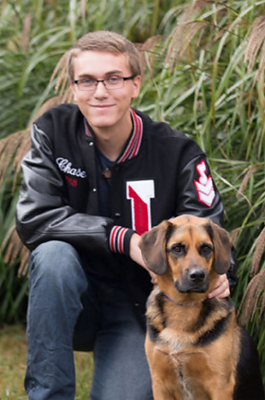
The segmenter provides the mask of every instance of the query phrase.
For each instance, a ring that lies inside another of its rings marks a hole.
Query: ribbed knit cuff
[[[109,246],[111,251],[115,253],[118,253],[122,254],[129,255],[130,247],[130,241],[131,237],[135,232],[134,230],[115,225],[116,226],[113,226],[110,232],[109,239]]]

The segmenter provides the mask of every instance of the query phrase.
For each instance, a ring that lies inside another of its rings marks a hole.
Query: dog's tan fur
[[[207,299],[207,294],[214,289],[218,278],[218,274],[224,274],[229,269],[231,256],[231,242],[229,234],[224,230],[209,220],[191,216],[181,216],[162,223],[143,236],[140,245],[144,259],[148,268],[157,274],[157,285],[150,295],[147,303],[147,311],[148,331],[146,337],[145,349],[152,377],[154,400],[232,400],[236,379],[236,369],[241,349],[240,344],[241,331],[237,323],[234,307],[229,299]],[[194,276],[201,278],[201,274],[205,276],[204,281],[194,286]]]

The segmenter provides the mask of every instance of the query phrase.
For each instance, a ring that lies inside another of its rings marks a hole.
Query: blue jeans
[[[28,354],[25,386],[29,400],[73,400],[75,396],[75,373],[73,353],[73,349],[93,351],[94,355],[94,375],[91,392],[91,400],[152,400],[151,380],[144,350],[144,342],[145,334],[136,320],[126,294],[120,283],[113,281],[107,283],[86,274],[79,256],[75,249],[69,244],[58,241],[51,241],[40,245],[31,254],[29,282],[30,292],[28,308],[27,334],[28,342]]]

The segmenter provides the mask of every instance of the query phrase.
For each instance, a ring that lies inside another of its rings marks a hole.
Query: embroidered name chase
[[[79,168],[77,168],[73,167],[71,162],[68,159],[60,157],[56,159],[56,162],[60,170],[63,172],[73,176],[82,178],[86,178],[87,175],[85,171],[83,171]]]

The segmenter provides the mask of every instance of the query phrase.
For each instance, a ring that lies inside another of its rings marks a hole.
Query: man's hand
[[[230,295],[230,290],[228,278],[227,278],[226,274],[223,274],[222,276],[221,274],[214,289],[210,294],[209,292],[208,298],[211,298],[216,297],[220,299],[227,297]]]

